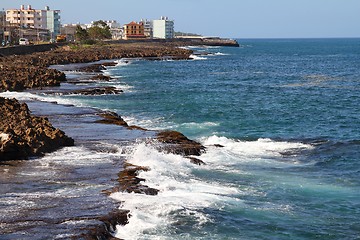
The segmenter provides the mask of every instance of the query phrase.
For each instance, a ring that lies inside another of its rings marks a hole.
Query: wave
[[[203,157],[207,159],[214,160],[214,163],[220,166],[223,164],[227,166],[230,164],[236,165],[240,163],[260,164],[264,165],[274,166],[274,165],[287,167],[289,165],[302,164],[297,158],[303,151],[315,149],[311,144],[306,144],[299,142],[276,141],[266,138],[261,138],[255,141],[243,141],[231,139],[224,137],[212,136],[201,139],[201,143],[206,146],[208,146],[208,151]]]
[[[213,54],[216,56],[227,56],[231,54],[228,54],[220,52],[217,52]]]
[[[207,60],[207,58],[206,57],[202,57],[195,55],[191,54],[193,55],[190,55],[190,59],[197,60]]]
[[[199,129],[205,128],[219,126],[220,124],[216,122],[206,122],[198,123],[194,122],[190,122],[188,123],[184,123],[180,125],[181,127],[194,128],[201,128]]]
[[[121,59],[115,61],[116,65],[112,68],[116,68],[121,66],[125,66],[129,65],[133,63],[132,59],[128,59],[125,58]]]
[[[238,189],[211,181],[208,182],[202,181],[193,175],[193,170],[201,167],[190,164],[189,160],[177,155],[160,153],[151,146],[141,143],[135,147],[133,151],[129,156],[127,162],[137,165],[150,167],[151,171],[139,173],[139,177],[146,179],[145,185],[160,190],[158,196],[150,196],[141,194],[117,192],[110,196],[119,201],[123,201],[122,208],[130,210],[131,217],[128,224],[124,226],[118,226],[116,236],[125,239],[136,239],[140,238],[145,239],[155,237],[163,237],[171,239],[172,231],[180,224],[187,224],[191,223],[200,226],[212,221],[211,217],[201,209],[208,208],[219,208],[219,204],[224,204],[227,202],[235,201],[232,196],[238,194]]]
[[[59,95],[49,95],[43,94],[41,95],[35,94],[28,92],[15,92],[8,91],[0,93],[1,98],[2,97],[9,98],[16,98],[17,100],[24,101],[32,101],[51,102],[66,105],[73,105],[79,107],[88,107],[87,105],[79,100],[73,99],[65,98]]]
[[[136,165],[149,167],[150,171],[140,173],[139,178],[146,179],[145,185],[160,190],[157,196],[149,196],[141,194],[118,192],[111,195],[115,200],[123,202],[121,208],[130,210],[129,224],[117,227],[116,237],[127,239],[148,239],[156,237],[160,239],[173,239],[179,225],[185,226],[189,225],[197,230],[202,229],[215,221],[214,216],[214,211],[219,211],[219,209],[243,206],[247,207],[241,196],[261,194],[256,189],[250,188],[241,189],[231,181],[216,180],[228,174],[235,174],[236,178],[240,178],[240,174],[252,174],[238,167],[238,163],[264,164],[269,158],[280,157],[282,152],[289,151],[299,151],[305,149],[312,149],[311,145],[300,143],[274,141],[270,139],[259,139],[255,141],[239,141],[224,137],[213,136],[202,139],[202,143],[208,146],[207,152],[198,158],[207,163],[206,165],[198,166],[191,164],[188,159],[177,155],[161,153],[148,144],[143,143],[137,144],[127,158],[127,162]],[[282,206],[273,205],[271,209],[279,211],[285,211]],[[285,163],[271,162],[267,163],[272,167]]]

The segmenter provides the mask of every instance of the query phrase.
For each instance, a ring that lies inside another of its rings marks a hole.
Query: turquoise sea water
[[[360,233],[360,39],[277,39],[247,40],[239,39],[240,48],[191,48],[197,52],[204,54],[195,56],[195,60],[183,61],[168,61],[120,60],[118,64],[105,72],[115,78],[112,82],[96,83],[100,85],[112,85],[124,89],[124,93],[120,95],[86,96],[62,96],[64,101],[115,111],[125,118],[129,123],[152,129],[173,129],[182,132],[189,137],[199,141],[207,147],[207,152],[200,157],[207,165],[195,166],[182,157],[158,152],[150,145],[142,142],[136,143],[126,155],[130,163],[149,167],[153,170],[139,174],[149,186],[160,190],[159,196],[147,196],[136,194],[120,193],[112,194],[113,199],[124,201],[122,208],[131,210],[130,224],[117,228],[117,237],[130,239],[360,239]],[[215,146],[216,143],[225,146],[221,148]]]
[[[200,157],[208,165],[200,167],[192,166],[179,157],[158,153],[146,144],[139,144],[129,156],[129,162],[149,166],[154,170],[142,175],[150,185],[162,190],[158,197],[115,194],[113,198],[126,199],[123,207],[132,209],[133,216],[128,226],[118,228],[118,236],[127,238],[152,239],[356,239],[360,238],[360,84],[360,39],[318,39],[274,40],[239,40],[241,48],[192,48],[197,51],[211,54],[198,56],[192,61],[154,61],[130,60],[108,70],[107,73],[118,78],[115,82],[121,86],[125,86],[125,93],[119,96],[75,97],[89,105],[116,111],[131,123],[152,129],[175,129],[208,146],[208,151]],[[222,144],[224,148],[215,148],[213,144]]]

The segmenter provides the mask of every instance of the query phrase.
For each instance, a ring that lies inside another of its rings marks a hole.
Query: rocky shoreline
[[[49,66],[57,64],[84,63],[93,62],[106,59],[133,58],[146,58],[150,60],[160,60],[165,58],[182,59],[188,59],[192,51],[173,47],[173,44],[136,44],[100,46],[88,48],[71,49],[70,47],[64,47],[43,53],[34,53],[29,55],[0,57],[0,91],[19,91],[30,89],[57,86],[66,80],[65,74],[58,70],[49,68]],[[47,118],[32,116],[26,104],[13,99],[0,98],[0,118],[0,160],[12,160],[27,159],[34,156],[40,156],[65,146],[73,146],[75,141],[60,130],[53,127]],[[198,143],[188,139],[179,132],[169,131],[157,132],[154,141],[158,142],[158,150],[186,156],[200,154],[206,149]],[[122,225],[126,224],[130,215],[127,210],[119,210],[115,205],[113,210],[109,211],[110,213],[102,217],[93,217],[101,224],[89,227],[87,233],[83,233],[80,239],[115,239],[112,235],[116,225]],[[108,194],[115,191],[125,191],[152,195],[156,195],[159,190],[150,188],[142,184],[145,180],[137,177],[139,171],[148,171],[146,167],[125,164],[124,169],[119,174],[116,186],[112,189],[104,192]],[[149,131],[136,126],[129,126],[121,117],[114,113],[105,112],[98,114],[102,119],[96,121],[97,123],[117,125],[133,130]],[[111,88],[100,88],[94,89],[82,89],[64,94],[118,94],[122,91]],[[82,71],[99,73],[113,62],[102,64],[93,64],[86,68],[78,69]],[[190,161],[195,164],[205,164],[200,160],[189,156]],[[103,80],[106,76],[98,73],[93,80]]]
[[[160,60],[166,57],[177,59],[188,59],[192,52],[184,49],[176,48],[171,45],[136,43],[131,43],[127,44],[111,44],[100,46],[92,46],[88,47],[78,46],[64,46],[45,52],[37,52],[26,55],[13,55],[5,57],[0,57],[0,91],[22,91],[26,89],[39,88],[50,86],[59,86],[61,82],[66,82],[65,74],[55,69],[48,68],[49,66],[76,63],[84,63],[95,62],[101,60],[128,58],[149,58],[153,60]],[[96,65],[93,71],[99,72],[104,65]]]

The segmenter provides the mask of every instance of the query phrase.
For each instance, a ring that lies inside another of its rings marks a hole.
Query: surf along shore
[[[44,88],[54,87],[52,90],[56,91],[56,87],[67,80],[63,72],[49,67],[53,65],[63,65],[77,63],[91,63],[102,60],[110,60],[84,66],[76,70],[83,72],[91,72],[93,81],[108,79],[101,73],[106,67],[114,65],[114,59],[131,58],[142,58],[152,60],[172,59],[177,60],[189,59],[192,51],[177,47],[188,45],[207,45],[203,42],[171,41],[172,42],[105,43],[93,46],[60,46],[50,45],[42,48],[40,52],[35,48],[26,50],[23,55],[14,55],[8,52],[1,54],[0,61],[0,92],[11,91],[22,91],[31,89],[36,92]],[[33,218],[25,217],[21,214],[15,218],[5,218],[0,220],[5,224],[0,229],[0,233],[15,237],[17,233],[31,233],[33,228],[51,227],[64,235],[63,239],[115,239],[113,233],[117,225],[125,225],[131,215],[127,209],[119,209],[120,204],[104,198],[113,192],[124,191],[145,194],[156,195],[159,190],[150,188],[145,185],[146,180],[137,177],[139,171],[149,171],[148,167],[123,164],[123,160],[119,163],[115,163],[119,172],[114,172],[106,179],[108,188],[98,192],[102,201],[107,201],[101,211],[92,211],[83,216],[83,212],[70,212],[54,219],[43,218],[41,215],[48,206],[34,210],[41,212]],[[70,137],[64,132],[51,124],[50,120],[56,121],[56,115],[52,116],[40,107],[34,108],[39,117],[32,114],[31,107],[38,104],[21,102],[17,100],[0,97],[0,168],[10,166],[17,168],[31,165],[31,161],[35,158],[41,161],[41,156],[67,146],[79,146],[84,144],[84,140],[77,133]],[[194,164],[206,164],[192,156],[200,155],[205,149],[202,145],[187,138],[181,133],[173,131],[162,131],[154,132],[135,126],[129,126],[117,113],[88,109],[84,115],[92,114],[91,123],[110,125],[121,129],[120,134],[124,131],[146,132],[142,135],[151,136],[159,150],[185,156]],[[101,87],[94,89],[81,89],[74,92],[62,92],[62,94],[122,94],[119,90],[109,87]],[[71,221],[82,221],[81,227],[65,228],[60,224]],[[89,175],[94,174],[94,168],[83,174],[85,179]],[[108,172],[97,172],[100,178]],[[110,163],[105,169],[113,168],[114,163]],[[21,159],[32,159],[24,164]],[[76,125],[77,120],[73,119],[71,124]],[[76,204],[80,205],[88,203],[82,203],[81,199]],[[60,108],[54,105],[47,108]],[[61,181],[69,181],[63,177]],[[19,222],[27,223],[19,226]],[[1,179],[2,183],[7,180]],[[224,45],[229,45],[228,41]]]

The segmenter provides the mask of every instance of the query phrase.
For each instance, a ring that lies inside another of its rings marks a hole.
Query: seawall
[[[0,48],[0,57],[2,56],[19,55],[23,55],[30,54],[36,52],[44,52],[49,51],[58,47],[60,45],[58,44],[41,44],[37,45],[25,45]]]

